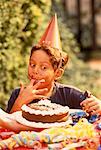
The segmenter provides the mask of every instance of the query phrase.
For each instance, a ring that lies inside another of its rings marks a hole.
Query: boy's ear
[[[64,72],[65,71],[61,68],[60,68],[56,70],[55,75],[55,80],[57,80],[61,78]]]

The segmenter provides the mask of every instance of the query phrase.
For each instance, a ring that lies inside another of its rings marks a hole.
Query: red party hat
[[[45,43],[50,45],[52,47],[56,48],[60,50],[62,50],[60,37],[59,32],[57,19],[57,15],[55,14],[51,20],[47,28],[46,29],[46,30],[41,38],[41,41],[40,39],[39,44]]]

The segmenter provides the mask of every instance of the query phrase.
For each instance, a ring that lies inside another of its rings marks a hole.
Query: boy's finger
[[[88,112],[90,112],[97,107],[98,109],[98,106],[94,103],[90,103],[84,106],[85,111],[86,110],[88,110]]]
[[[80,103],[81,107],[83,105],[89,104],[88,103],[93,101],[93,99],[92,98],[88,98],[86,99]]]
[[[21,80],[20,85],[21,88],[23,84],[23,83]]]
[[[49,90],[46,88],[38,90],[37,89],[36,94],[43,94]]]
[[[93,111],[99,110],[99,109],[98,105],[93,105],[95,106],[90,107],[88,111],[90,112]]]
[[[20,93],[24,90],[24,86],[22,82],[20,84]]]
[[[33,78],[30,82],[29,86],[33,86],[35,82],[35,80]]]
[[[90,103],[88,103],[88,107],[91,107],[96,105],[96,102],[94,101]]]
[[[32,91],[33,94],[45,94],[43,93],[49,90],[46,88],[43,89],[35,90]]]
[[[46,99],[46,96],[40,95],[38,95],[35,97],[34,98],[41,100],[42,99]]]
[[[37,89],[41,84],[45,82],[45,80],[43,79],[39,81],[34,85],[34,89]]]

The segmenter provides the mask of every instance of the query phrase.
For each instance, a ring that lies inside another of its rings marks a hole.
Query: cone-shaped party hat
[[[49,46],[56,48],[60,50],[62,50],[60,38],[59,32],[57,19],[57,15],[55,14],[51,20],[47,28],[46,29],[46,30],[41,38],[40,42],[39,40],[39,44],[45,43],[50,45]]]

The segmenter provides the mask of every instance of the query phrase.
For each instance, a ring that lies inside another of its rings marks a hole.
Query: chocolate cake
[[[58,104],[52,103],[50,102],[52,101],[46,100],[41,100],[36,103],[34,103],[26,105],[24,104],[21,109],[22,109],[22,114],[23,118],[24,118],[29,121],[36,122],[50,123],[59,122],[63,122],[67,120],[68,119],[69,111],[69,107],[67,106],[63,106]]]

